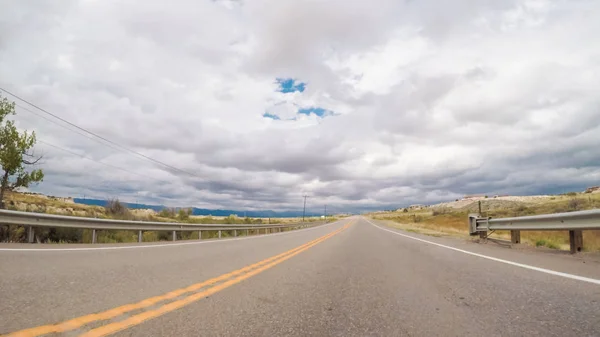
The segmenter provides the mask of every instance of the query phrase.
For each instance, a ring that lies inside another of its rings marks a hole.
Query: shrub
[[[206,224],[211,224],[215,223],[215,220],[209,215],[210,216],[203,217],[198,220],[199,223]]]
[[[173,208],[164,208],[159,212],[159,216],[161,217],[168,218],[175,218],[177,213],[175,212],[177,211]]]
[[[143,233],[143,241],[146,242],[150,242],[159,241],[159,237],[157,232],[153,231],[146,231],[144,232]]]
[[[106,206],[105,205],[106,214],[113,217],[118,218],[127,218],[131,217],[129,210],[126,206],[117,199],[110,199],[112,200],[108,200]]]
[[[233,215],[230,215],[224,219],[223,222],[225,224],[235,224],[237,216]]]
[[[580,209],[583,205],[583,201],[579,199],[571,199],[568,204],[568,208],[571,210],[576,211]]]
[[[432,215],[435,216],[446,214],[452,213],[451,212],[451,210],[447,208],[437,208],[432,211]]]
[[[180,209],[178,213],[178,219],[181,221],[185,221],[189,219],[191,214],[192,214],[192,209],[188,208],[189,209]]]

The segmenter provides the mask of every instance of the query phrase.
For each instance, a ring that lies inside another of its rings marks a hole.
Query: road
[[[0,334],[35,336],[46,333],[78,336],[432,336],[600,336],[600,263],[580,257],[525,251],[472,243],[465,240],[424,236],[387,228],[357,216],[331,224],[292,232],[231,240],[183,242],[158,246],[134,245],[126,249],[94,249],[101,246],[64,251],[64,244],[37,250],[21,250],[40,246],[0,246]]]

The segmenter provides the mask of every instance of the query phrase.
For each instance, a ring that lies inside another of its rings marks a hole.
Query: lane
[[[122,313],[122,306],[114,317],[69,330],[68,335],[101,336],[115,333],[119,336],[311,336],[563,336],[567,335],[598,336],[600,331],[600,287],[593,283],[551,275],[485,259],[447,248],[441,245],[463,247],[463,241],[414,235],[418,239],[435,241],[436,245],[393,234],[360,218],[353,218],[309,231],[244,241],[124,251],[52,252],[13,252],[0,254],[2,297],[17,303],[33,288],[42,292],[31,300],[33,305],[20,311],[0,300],[0,326],[32,327],[32,322],[54,323],[87,314],[142,300],[143,306]],[[490,255],[506,254],[515,259],[529,259],[530,255],[472,244],[466,248]],[[8,272],[34,277],[29,285],[18,284],[19,279],[4,280],[6,265],[13,269]],[[561,257],[549,257],[540,253],[539,261],[561,267]],[[171,297],[170,302],[152,302],[148,297],[163,294]],[[59,294],[44,292],[44,285],[55,283]],[[596,272],[593,265],[578,269],[590,277]],[[60,275],[69,275],[79,282],[70,283]],[[210,279],[224,274],[223,278],[215,281]],[[48,283],[38,277],[48,277]]]
[[[105,250],[82,250],[26,251],[20,250],[0,251],[0,318],[0,334],[46,324],[57,323],[87,314],[100,312],[169,292],[240,269],[298,247],[337,230],[348,224],[350,220],[341,221],[313,228],[245,239],[216,241],[182,245],[167,245],[135,249]]]
[[[177,311],[120,332],[118,336],[400,336],[598,336],[600,331],[600,287],[594,284],[554,276],[501,263],[494,262],[388,233],[361,220],[345,231],[278,266],[224,291]]]
[[[600,256],[593,254],[588,255],[582,254],[573,255],[567,252],[554,252],[555,254],[549,254],[546,252],[541,252],[529,251],[491,245],[480,244],[469,240],[459,240],[452,238],[438,238],[410,233],[405,232],[394,228],[389,228],[376,221],[368,219],[363,219],[380,230],[409,239],[451,250],[465,254],[474,256],[499,263],[503,263],[522,268],[533,270],[555,276],[563,277],[599,285],[600,285]]]

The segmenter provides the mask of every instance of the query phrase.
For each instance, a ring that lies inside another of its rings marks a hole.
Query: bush
[[[215,220],[209,215],[210,216],[203,217],[196,221],[202,224],[214,224],[215,222]]]
[[[159,216],[161,217],[168,218],[175,218],[177,213],[175,212],[177,211],[173,208],[164,208],[159,212]]]
[[[579,199],[571,199],[568,204],[568,206],[569,210],[576,211],[581,209],[583,205],[583,201]]]
[[[150,242],[159,241],[159,237],[157,232],[153,231],[146,231],[144,232],[143,233],[143,241],[146,242]]]
[[[178,218],[180,221],[184,221],[189,220],[190,216],[192,213],[192,209],[188,208],[189,209],[180,209],[178,213]]]
[[[233,215],[230,215],[224,219],[223,222],[225,224],[236,224],[236,222],[237,216]]]
[[[131,215],[128,208],[122,203],[117,199],[110,199],[112,200],[108,200],[106,206],[105,205],[106,214],[115,218],[129,218],[132,216]]]
[[[432,215],[435,216],[446,214],[452,213],[451,212],[451,210],[447,208],[437,208],[432,211]]]

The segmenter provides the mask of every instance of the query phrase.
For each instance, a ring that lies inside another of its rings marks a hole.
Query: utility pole
[[[304,201],[303,215],[303,219],[302,221],[304,224],[305,220],[305,216],[306,204],[306,200],[308,197],[308,195],[303,195]]]

